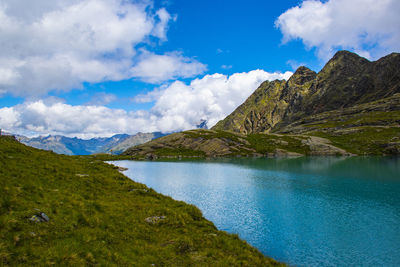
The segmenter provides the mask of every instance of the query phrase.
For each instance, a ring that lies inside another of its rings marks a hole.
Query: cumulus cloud
[[[138,77],[145,82],[154,83],[159,83],[168,80],[179,78],[189,78],[206,71],[207,67],[203,64],[194,59],[187,58],[176,52],[170,53],[163,55],[159,55],[146,51],[142,51],[139,63],[131,69],[132,77]]]
[[[149,131],[156,130],[147,124],[151,116],[145,112],[130,112],[120,109],[112,109],[102,106],[73,106],[61,102],[55,103],[47,103],[42,100],[29,102],[15,106],[11,108],[4,108],[0,109],[0,126],[10,132],[22,134],[28,134],[33,133],[46,135],[49,134],[60,134],[68,136],[75,136],[83,138],[89,138],[97,136],[109,136],[118,133],[124,133],[135,132],[139,129]]]
[[[207,75],[200,79],[195,79],[188,85],[179,81],[173,83],[161,92],[152,110],[155,115],[159,117],[158,128],[162,131],[166,131],[174,129],[179,130],[194,128],[202,118],[206,120],[209,127],[211,127],[229,114],[239,105],[265,80],[287,79],[291,76],[292,72],[280,73],[269,73],[262,70],[255,70],[245,73],[237,73],[230,76],[219,74]]]
[[[132,78],[135,73],[131,71],[134,66],[138,61],[137,45],[148,42],[150,36],[165,40],[168,23],[175,18],[164,9],[152,10],[151,1],[99,0],[38,0],[34,1],[18,0],[9,1],[5,0],[0,0],[0,90],[5,90],[15,95],[22,96],[43,95],[52,90],[68,90],[72,88],[79,88],[84,81],[93,83],[108,80],[114,81]],[[170,55],[159,55],[164,58],[172,58],[187,69],[191,68],[191,60],[182,56]],[[153,71],[165,74],[159,75],[159,79],[170,79],[179,76],[179,72],[167,73],[154,66]],[[191,72],[187,71],[184,75],[196,75],[200,63],[195,61]],[[147,79],[148,75],[143,69],[138,75]]]
[[[283,34],[283,42],[287,42],[291,40],[298,39],[302,40],[308,49],[316,46],[319,57],[323,59],[329,58],[337,49],[347,49],[352,50],[368,58],[374,59],[391,52],[400,50],[400,33],[399,29],[400,21],[400,1],[396,0],[330,0],[326,1],[312,0],[306,0],[299,5],[288,10],[279,16],[275,23],[276,27],[280,29]]]
[[[188,84],[178,81],[137,98],[137,102],[155,101],[154,107],[149,111],[135,111],[129,112],[119,109],[112,109],[102,106],[89,105],[83,106],[72,106],[53,99],[49,101],[40,100],[28,102],[9,108],[0,108],[0,127],[9,132],[24,134],[34,133],[43,135],[50,134],[58,134],[88,138],[96,136],[108,136],[118,133],[152,132],[156,131],[169,132],[192,129],[203,119],[207,120],[209,128],[233,111],[241,103],[265,80],[287,79],[291,76],[292,72],[278,73],[269,73],[262,70],[256,70],[245,73],[237,73],[230,76],[219,74],[207,75],[200,79],[193,80]]]
[[[175,16],[171,16],[167,11],[165,8],[160,8],[156,13],[157,16],[159,20],[159,22],[153,30],[153,35],[161,39],[161,40],[165,40],[166,38],[166,34],[168,25],[170,20],[176,21],[177,17],[175,14]]]
[[[143,94],[139,94],[132,98],[132,102],[141,104],[142,103],[150,103],[155,101],[163,94],[164,90],[164,89],[168,87],[168,85],[163,85],[159,88],[157,88],[147,93]]]

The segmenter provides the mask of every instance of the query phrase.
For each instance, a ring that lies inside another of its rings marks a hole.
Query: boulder
[[[151,216],[153,217],[149,217],[145,219],[146,222],[151,224],[155,224],[159,222],[161,220],[163,220],[167,217],[165,216]]]
[[[44,222],[49,222],[50,219],[49,218],[45,213],[41,212],[37,214],[32,216],[29,220],[35,222],[39,223]]]

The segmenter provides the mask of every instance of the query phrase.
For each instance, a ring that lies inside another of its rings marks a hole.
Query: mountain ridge
[[[274,128],[278,123],[283,124],[292,122],[302,117],[336,109],[349,107],[353,105],[365,103],[390,96],[400,91],[400,53],[393,53],[373,62],[347,51],[339,51],[327,63],[320,72],[316,73],[304,66],[298,68],[288,81],[283,80],[267,81],[263,82],[247,100],[223,120],[210,129],[217,130],[227,130],[246,134],[251,133],[268,132]]]
[[[87,155],[101,153],[119,154],[129,147],[136,145],[141,144],[164,135],[164,134],[157,132],[153,133],[138,133],[134,135],[122,134],[117,134],[110,137],[99,137],[88,139],[82,139],[75,137],[68,137],[60,135],[52,135],[35,137],[31,138],[19,135],[15,137],[22,143],[35,148],[49,150],[59,154],[72,155]]]
[[[280,156],[325,155],[400,155],[400,53],[393,53],[373,62],[347,51],[339,51],[324,67],[321,71],[317,73],[304,66],[298,68],[288,80],[265,81],[239,106],[229,115],[209,130],[192,130],[173,134],[126,150],[123,154],[139,159],[194,157]]]

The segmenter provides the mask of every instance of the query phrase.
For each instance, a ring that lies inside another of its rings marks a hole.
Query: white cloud
[[[13,129],[17,129],[20,127],[21,123],[19,120],[19,114],[15,109],[14,107],[8,108],[9,107],[5,107],[0,109],[0,128],[5,129],[11,130]]]
[[[147,124],[151,116],[145,112],[129,112],[119,109],[112,109],[101,106],[73,106],[59,102],[55,103],[47,103],[42,100],[29,102],[15,106],[11,108],[4,108],[0,109],[0,127],[9,132],[21,134],[26,134],[33,133],[45,135],[50,134],[60,134],[68,136],[75,136],[83,138],[89,138],[97,136],[110,136],[117,133],[122,133],[137,132],[138,130],[151,131],[156,130]]]
[[[175,18],[164,9],[153,11],[151,1],[97,0],[57,0],[38,0],[34,1],[18,0],[0,0],[0,90],[5,90],[19,96],[28,96],[43,95],[52,90],[68,90],[72,88],[80,88],[83,82],[95,83],[107,80],[119,80],[132,78],[131,69],[138,60],[136,45],[149,42],[149,37],[153,36],[165,40],[168,23]],[[177,62],[190,69],[191,60],[184,57],[173,57]],[[158,78],[171,79],[166,73]],[[200,63],[193,61],[195,70]],[[166,72],[155,67],[152,71]],[[179,72],[173,72],[174,77],[179,76]],[[144,71],[139,75],[148,76]],[[191,75],[199,74],[192,70]]]
[[[222,65],[221,68],[227,70],[232,68],[234,66],[230,65]]]
[[[169,22],[172,18],[173,21],[176,21],[177,17],[176,15],[172,17],[166,10],[165,8],[160,8],[156,13],[157,16],[159,20],[159,22],[153,30],[153,35],[161,39],[162,40],[166,40],[166,34],[168,27]]]
[[[208,126],[211,127],[229,114],[249,96],[264,80],[287,79],[291,76],[292,72],[280,73],[269,73],[262,70],[256,70],[245,73],[237,73],[230,76],[219,74],[207,75],[200,79],[195,79],[188,85],[178,81],[175,82],[161,92],[152,110],[152,112],[160,118],[157,125],[158,129],[162,131],[182,130],[194,128],[202,118],[208,121]]]
[[[139,63],[131,69],[132,77],[138,77],[142,80],[151,83],[159,83],[168,80],[179,78],[187,78],[195,76],[206,71],[207,67],[201,63],[196,60],[185,57],[180,54],[176,52],[172,53],[168,53],[164,55],[157,55],[143,50]]]
[[[168,87],[168,85],[164,85],[159,88],[155,89],[154,90],[144,94],[139,94],[132,98],[132,101],[135,103],[150,103],[155,101],[162,95],[164,90],[162,89],[164,86],[164,89]]]
[[[9,132],[21,134],[33,133],[45,135],[50,134],[58,134],[88,138],[96,136],[108,136],[118,133],[130,133],[159,131],[168,132],[192,129],[203,119],[207,119],[209,128],[233,111],[241,103],[265,80],[287,79],[291,76],[292,72],[280,73],[269,73],[262,70],[256,70],[245,73],[237,73],[230,76],[219,74],[207,75],[200,79],[192,80],[189,85],[179,81],[148,94],[149,99],[142,98],[143,102],[150,101],[155,101],[154,107],[149,111],[141,111],[129,112],[119,109],[111,109],[106,107],[89,105],[83,106],[74,106],[63,103],[56,98],[52,98],[48,101],[40,100],[28,102],[9,108],[0,108],[0,127]]]
[[[310,0],[306,0],[299,5],[288,10],[284,13],[280,15],[274,24],[283,32],[283,42],[287,42],[295,39],[301,39],[307,48],[311,48],[316,47],[320,57],[324,59],[329,58],[337,49],[347,49],[352,50],[365,57],[374,59],[391,52],[400,50],[400,1],[396,0],[332,0],[326,1]]]

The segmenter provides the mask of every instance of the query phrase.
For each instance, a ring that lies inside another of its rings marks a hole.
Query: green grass
[[[251,145],[251,147],[255,148],[257,152],[262,154],[269,153],[273,153],[277,148],[306,155],[310,153],[310,149],[307,145],[301,144],[302,137],[297,137],[297,138],[290,136],[279,136],[268,134],[251,134],[247,136],[247,139]]]
[[[219,131],[213,132],[201,130],[197,130],[195,131],[190,131],[184,132],[185,136],[195,139],[196,138],[210,139],[217,138],[224,138],[225,140],[229,140],[234,143],[242,143],[244,148],[237,152],[230,155],[231,156],[244,155],[249,155],[255,153],[250,150],[255,150],[258,154],[274,153],[277,149],[281,149],[302,154],[307,154],[311,151],[307,145],[302,144],[301,140],[305,138],[301,137],[297,137],[287,136],[268,134],[257,134],[241,135],[230,132],[224,131]],[[249,142],[246,144],[245,142]]]
[[[104,161],[121,160],[131,160],[132,158],[132,156],[125,155],[121,155],[109,154],[103,153],[105,154],[96,154],[84,156],[78,156],[76,157],[86,158],[90,158],[94,160]]]
[[[400,127],[372,127],[365,126],[361,127],[352,128],[352,131],[339,133],[321,132],[317,131],[310,134],[318,136],[329,139],[332,143],[334,145],[355,154],[362,155],[366,154],[371,155],[376,155],[391,154],[391,152],[388,148],[388,144],[392,142],[400,142]]]
[[[318,123],[312,123],[304,126],[304,127],[325,129],[330,128],[345,128],[358,126],[379,125],[395,125],[400,123],[400,111],[393,111],[387,112],[377,111],[375,112],[369,112],[365,114],[363,113],[358,114],[350,116],[340,116],[336,115],[337,117],[329,117],[329,122]],[[335,114],[330,115],[335,116]]]
[[[168,156],[173,157],[204,157],[206,156],[204,152],[203,151],[187,149],[187,148],[178,147],[176,148],[161,148],[154,151],[154,154],[158,156],[159,157],[164,157]]]
[[[212,223],[204,219],[198,208],[159,194],[143,185],[132,181],[118,172],[114,167],[102,162],[98,156],[66,156],[25,146],[8,137],[0,137],[0,265],[21,266],[65,265],[76,266],[88,265],[111,266],[194,266],[262,266],[279,264],[265,257],[257,250],[241,240],[237,236],[218,231]],[[28,220],[36,213],[37,209],[47,214],[51,220],[47,223],[35,223]],[[157,224],[146,223],[144,219],[151,216],[167,216]]]
[[[241,135],[226,131],[219,131],[221,130],[213,131],[204,130],[198,129],[200,130],[194,130],[182,132],[186,135],[184,136],[195,139],[198,138],[208,139],[219,138],[223,138],[236,142],[241,142],[240,138],[246,137]]]

